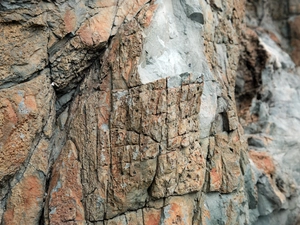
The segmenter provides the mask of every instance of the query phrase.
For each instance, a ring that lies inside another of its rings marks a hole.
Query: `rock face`
[[[291,109],[291,104],[298,100],[296,66],[285,51],[290,53],[297,66],[297,18],[288,19],[285,10],[281,11],[273,25],[280,28],[279,36],[262,26],[262,19],[251,6],[251,2],[236,0],[212,0],[208,1],[188,0],[141,0],[41,1],[24,1],[0,2],[0,105],[0,225],[21,224],[151,225],[174,224],[267,224],[271,221],[280,221],[284,224],[295,224],[297,220],[298,202],[297,184],[288,175],[288,169],[294,171],[294,176],[299,183],[296,158],[297,142],[294,133],[298,128],[296,111]],[[277,7],[264,6],[263,10],[277,10],[282,2],[278,1]],[[285,36],[284,30],[288,26],[293,27],[291,36]],[[288,4],[291,12],[297,14],[297,4]],[[249,21],[244,25],[245,4]],[[283,118],[281,113],[290,113],[290,121]],[[283,157],[288,146],[292,152]],[[263,18],[275,18],[275,14],[269,14]],[[239,108],[236,109],[236,93]],[[277,89],[278,85],[283,85],[283,89]],[[290,166],[283,166],[288,161]]]
[[[257,205],[253,205],[250,212],[250,221],[254,224],[299,224],[299,186],[300,182],[298,153],[299,149],[299,116],[297,112],[299,102],[298,87],[300,83],[298,66],[299,66],[297,39],[298,27],[296,28],[298,10],[300,2],[291,0],[289,1],[278,1],[274,4],[270,1],[247,1],[246,23],[248,27],[244,33],[245,39],[243,43],[244,51],[237,77],[237,86],[236,91],[240,121],[244,128],[250,152],[249,156],[253,170],[254,178],[249,186],[256,186],[256,197]]]

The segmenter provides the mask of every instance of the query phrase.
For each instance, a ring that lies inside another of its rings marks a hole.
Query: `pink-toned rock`
[[[145,208],[144,210],[143,208],[143,213],[144,225],[160,225],[161,215],[161,210],[159,209],[149,208]]]
[[[33,153],[26,170],[25,171],[17,184],[11,188],[11,194],[7,201],[7,210],[4,215],[4,223],[7,224],[31,224],[29,225],[39,224],[39,219],[42,213],[45,193],[46,175],[48,171],[48,161],[50,154],[49,144],[48,140],[42,139],[37,146]]]
[[[74,31],[76,28],[76,15],[74,11],[70,9],[67,9],[64,16],[65,29],[67,33],[74,32]]]
[[[169,224],[184,225],[188,225],[192,224],[193,219],[193,215],[191,213],[194,209],[194,205],[193,198],[189,196],[181,196],[177,197],[172,197],[169,202],[167,206],[165,206],[162,213],[163,213],[162,219],[160,224]]]
[[[272,176],[275,172],[275,165],[271,155],[269,153],[265,152],[260,152],[252,150],[250,150],[249,153],[249,158],[253,161],[257,168],[262,170],[265,174],[270,175]]]
[[[50,101],[52,99],[53,95],[52,89],[49,81],[46,76],[41,76],[25,84],[21,84],[10,89],[0,91],[1,106],[0,113],[1,132],[0,145],[0,181],[6,176],[12,176],[20,167],[23,164],[31,150],[35,136],[42,131],[45,124],[46,118],[48,118],[50,114],[50,104],[45,105],[46,101]]]
[[[81,166],[78,160],[77,151],[75,146],[72,141],[67,141],[67,142],[60,155],[53,167],[52,177],[50,182],[49,191],[47,199],[47,210],[45,210],[45,214],[46,224],[70,224],[72,221],[72,224],[85,224],[84,209],[82,203],[82,186],[81,182],[80,173]]]
[[[149,0],[136,0],[134,1],[121,1],[118,6],[118,11],[117,9],[116,16],[114,22],[114,27],[112,31],[112,34],[115,34],[120,26],[124,21],[125,20],[129,21],[133,19],[133,18],[145,5],[145,4],[149,2]]]
[[[98,13],[94,16],[90,18],[81,26],[77,32],[82,42],[86,45],[92,47],[96,47],[103,43],[107,41],[110,36],[111,32],[111,30],[115,16],[116,5],[104,8],[100,8]]]
[[[41,217],[44,194],[44,186],[45,184],[43,180],[41,180],[37,171],[34,171],[34,169],[32,166],[26,174],[25,172],[23,179],[13,188],[12,193],[8,200],[6,211],[4,214],[4,224],[11,225],[17,225],[21,224],[28,225],[39,224],[39,217]]]

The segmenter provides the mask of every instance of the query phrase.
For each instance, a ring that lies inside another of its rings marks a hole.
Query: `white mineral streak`
[[[154,15],[151,26],[145,32],[145,38],[142,55],[138,69],[141,81],[144,84],[167,77],[171,78],[168,83],[168,87],[175,87],[180,85],[180,75],[184,73],[191,73],[195,79],[202,77],[204,84],[204,88],[202,98],[202,103],[200,113],[201,133],[201,137],[207,137],[213,120],[215,116],[217,96],[216,95],[216,84],[213,83],[213,76],[210,71],[203,52],[204,48],[203,41],[203,25],[188,18],[180,1],[164,0],[157,0],[158,8]]]

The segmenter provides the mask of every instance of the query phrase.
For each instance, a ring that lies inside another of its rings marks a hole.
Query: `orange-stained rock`
[[[28,171],[24,175],[24,176],[21,180],[12,190],[11,196],[9,197],[6,211],[4,214],[4,224],[9,225],[17,225],[22,224],[26,225],[39,224],[39,218],[43,210],[42,205],[43,207],[43,201],[45,190],[44,185],[45,187],[45,180],[41,179],[39,173],[30,165]]]
[[[141,10],[146,11],[146,13],[141,12],[139,15],[138,19],[140,24],[144,27],[147,28],[149,26],[150,26],[152,20],[153,14],[154,14],[156,9],[157,9],[157,4],[152,4],[148,7],[146,7]]]
[[[210,172],[210,189],[211,191],[218,190],[219,190],[222,184],[222,170],[221,165],[217,165],[217,167],[212,169]]]
[[[141,10],[145,5],[145,4],[149,2],[149,0],[137,0],[135,1],[122,1],[118,6],[117,13],[116,11],[116,16],[114,22],[114,27],[112,31],[112,34],[115,34],[120,26],[124,21],[125,20],[129,21],[133,19],[134,15],[135,17],[137,13],[141,11]],[[153,12],[153,8],[152,10],[150,10],[148,8],[146,13],[150,13],[151,15],[151,11]],[[147,17],[152,17],[150,16],[152,15],[148,16],[144,13],[141,13],[141,15],[143,15]]]
[[[57,160],[54,165],[47,198],[47,207],[44,214],[46,220],[46,224],[69,224],[70,221],[73,224],[85,224],[84,209],[82,203],[82,187],[80,175],[81,166],[78,160],[77,151],[75,146],[73,142],[69,140],[66,144]]]
[[[98,13],[94,16],[90,18],[79,28],[78,32],[77,32],[82,42],[88,46],[98,46],[102,43],[106,42],[110,36],[111,32],[111,28],[112,28],[115,15],[116,6],[109,6],[111,7],[100,8]]]
[[[143,215],[144,225],[160,225],[161,215],[161,209],[150,208],[147,208],[143,209]]]
[[[5,224],[39,224],[125,225],[200,224],[202,215],[209,221],[219,216],[233,215],[233,220],[246,225],[247,219],[242,211],[240,218],[234,217],[240,213],[231,207],[227,197],[233,192],[236,199],[245,197],[241,169],[246,164],[241,157],[242,150],[234,99],[234,80],[239,52],[239,38],[241,31],[244,1],[234,0],[195,1],[197,13],[203,13],[205,21],[203,26],[187,16],[183,9],[191,1],[121,0],[99,0],[81,1],[73,0],[45,1],[27,0],[14,3],[11,10],[2,13],[8,3],[0,3],[0,42],[1,35],[5,38],[0,44],[0,58],[4,63],[0,67],[0,110],[0,161],[0,181],[9,178],[5,188],[0,190],[0,220],[4,211]],[[211,202],[210,208],[199,208],[203,192],[215,192],[217,203]],[[139,70],[145,65],[154,65],[152,69]],[[204,143],[211,138],[216,142],[214,147],[212,143]],[[42,73],[50,68],[46,78]],[[33,198],[28,201],[31,189]],[[142,79],[142,73],[146,73],[146,79]],[[14,82],[24,84],[16,86]]]
[[[252,150],[249,151],[249,156],[252,161],[253,161],[257,168],[262,170],[265,174],[269,175],[273,175],[275,172],[275,165],[272,157],[269,153],[265,152],[260,152]]]
[[[42,75],[24,84],[19,85],[7,90],[1,90],[0,93],[1,104],[0,115],[1,121],[0,134],[0,182],[4,177],[13,175],[17,171],[24,162],[32,150],[34,138],[43,131],[42,130],[46,123],[46,119],[48,119],[51,113],[50,106],[47,102],[53,98],[53,91],[47,76]]]
[[[4,215],[4,223],[7,224],[39,224],[39,219],[42,213],[45,194],[46,175],[48,171],[49,162],[48,161],[50,155],[49,142],[48,140],[42,139],[34,150],[33,154],[25,171],[19,179],[18,183],[11,188],[11,194],[7,201],[7,210]]]
[[[2,99],[1,102],[2,107],[4,107],[6,112],[4,114],[1,121],[1,125],[3,125],[4,119],[7,119],[8,120],[15,125],[16,124],[18,119],[16,113],[13,108],[11,102],[7,99]]]
[[[35,96],[29,95],[27,96],[25,96],[24,103],[26,107],[27,107],[29,111],[35,111],[37,110],[37,106],[35,98]]]
[[[162,215],[161,223],[159,224],[169,224],[184,225],[188,225],[192,224],[193,218],[193,214],[191,213],[194,209],[194,202],[192,197],[190,196],[179,196],[177,197],[172,197],[169,202],[168,205],[163,208]]]
[[[74,32],[74,31],[76,27],[76,15],[73,10],[69,9],[67,9],[64,16],[65,29],[67,33]]]

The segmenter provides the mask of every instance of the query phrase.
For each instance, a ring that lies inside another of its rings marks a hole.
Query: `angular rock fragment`
[[[192,20],[201,24],[204,24],[204,19],[203,12],[199,3],[197,0],[180,0],[181,2],[182,7],[183,7],[186,14],[188,18],[190,18]]]

